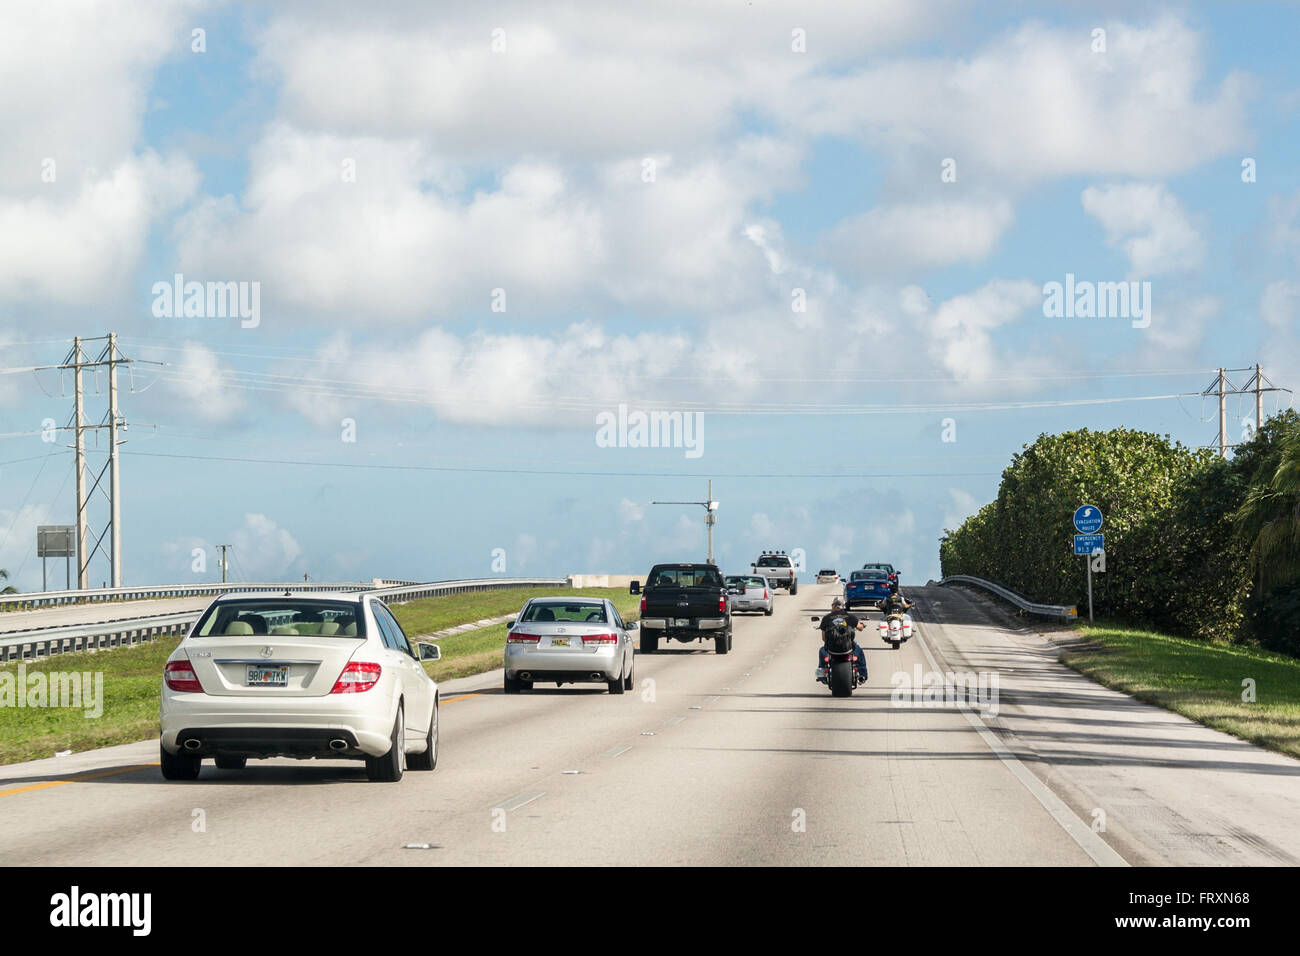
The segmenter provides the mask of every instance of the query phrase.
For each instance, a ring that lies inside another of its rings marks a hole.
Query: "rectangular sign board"
[[[43,558],[52,557],[70,557],[76,555],[75,526],[37,526],[37,557]]]
[[[1090,556],[1096,548],[1104,551],[1104,534],[1074,534],[1074,556]]]

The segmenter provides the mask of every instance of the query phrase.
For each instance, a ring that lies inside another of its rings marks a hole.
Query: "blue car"
[[[856,605],[869,605],[879,608],[890,595],[892,588],[888,572],[878,569],[866,569],[852,572],[845,586],[844,600],[847,608],[851,609]]]

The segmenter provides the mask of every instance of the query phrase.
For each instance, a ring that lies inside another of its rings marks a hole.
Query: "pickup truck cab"
[[[660,640],[674,640],[682,642],[714,640],[717,654],[727,654],[732,645],[732,628],[731,605],[724,579],[717,566],[710,564],[655,564],[647,577],[644,588],[635,580],[630,583],[629,593],[641,595],[640,620],[640,653],[657,653]]]
[[[791,595],[797,594],[798,583],[795,567],[790,557],[784,551],[764,551],[751,567],[751,573],[765,577],[772,588],[783,587],[788,589]]]

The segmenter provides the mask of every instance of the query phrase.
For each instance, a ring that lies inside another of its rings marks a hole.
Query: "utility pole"
[[[1227,452],[1226,411],[1226,370],[1221,367],[1218,371],[1218,399],[1219,433],[1218,443],[1220,458],[1226,458]]]
[[[1263,393],[1268,392],[1282,392],[1291,393],[1290,389],[1275,386],[1262,372],[1262,366],[1257,363],[1252,367],[1232,369],[1219,368],[1214,381],[1201,392],[1203,396],[1216,396],[1218,407],[1218,440],[1215,446],[1221,458],[1226,458],[1228,449],[1238,445],[1228,441],[1226,396],[1253,394],[1255,409],[1255,433],[1263,426]],[[1228,377],[1228,372],[1251,372],[1252,376],[1245,386],[1238,388]]]
[[[707,500],[702,502],[694,501],[651,501],[652,505],[697,505],[706,508],[706,523],[708,538],[708,554],[707,563],[711,564],[715,563],[713,551],[713,528],[716,521],[716,511],[719,503],[712,498],[712,483],[711,478],[708,482],[708,495]]]
[[[119,418],[117,399],[117,350],[115,332],[108,335],[109,395],[109,418],[108,422],[111,513],[111,539],[110,562],[112,587],[117,588],[122,586],[121,528],[118,424]]]
[[[74,390],[75,468],[78,583],[77,588],[82,591],[88,588],[87,520],[86,509],[84,421],[83,382],[82,370],[84,362],[80,337],[75,337],[72,359],[74,371]]]
[[[228,544],[219,544],[215,546],[221,551],[220,565],[221,567],[221,583],[227,583],[227,570],[228,566],[226,552],[232,546]]]

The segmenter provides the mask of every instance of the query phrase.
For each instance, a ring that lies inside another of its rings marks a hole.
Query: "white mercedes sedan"
[[[421,661],[440,659],[436,644],[411,644],[384,602],[365,593],[286,593],[282,596],[246,592],[224,595],[213,602],[166,661],[161,698],[161,771],[170,780],[195,780],[207,756],[222,770],[243,770],[248,759],[279,757],[363,760],[371,781],[400,781],[404,769],[432,771],[437,764],[439,687],[426,673]]]

